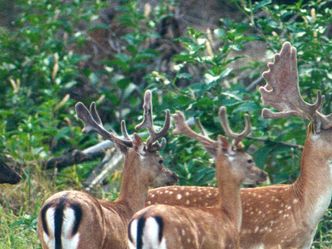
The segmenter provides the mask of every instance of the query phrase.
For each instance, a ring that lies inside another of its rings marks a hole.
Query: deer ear
[[[140,136],[138,136],[135,132],[133,135],[133,149],[139,153],[139,154],[143,154],[144,153],[144,149],[145,145],[143,141]]]

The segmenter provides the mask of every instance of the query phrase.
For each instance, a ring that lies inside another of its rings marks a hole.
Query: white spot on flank
[[[73,237],[72,235],[71,237],[74,226],[75,220],[76,219],[75,216],[74,210],[71,208],[66,208],[64,211],[62,234],[61,235],[62,244],[63,248],[77,249],[79,242],[79,233],[76,233]]]
[[[182,195],[181,194],[177,194],[176,199],[180,200],[182,197]]]
[[[54,208],[50,208],[46,211],[45,220],[46,218],[46,223],[48,230],[49,237],[44,231],[43,234],[43,238],[45,243],[48,247],[48,249],[53,249],[55,248],[54,231],[54,214],[55,210]]]
[[[258,232],[259,230],[259,226],[256,226],[255,231],[254,229],[254,233]]]

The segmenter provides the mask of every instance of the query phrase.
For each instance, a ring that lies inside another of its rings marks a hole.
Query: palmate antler
[[[296,50],[289,42],[285,42],[282,47],[280,53],[275,55],[274,62],[268,64],[269,70],[263,73],[263,76],[267,83],[264,87],[259,88],[261,95],[263,104],[272,106],[280,112],[273,112],[265,107],[262,111],[262,116],[265,118],[276,118],[285,117],[293,115],[310,120],[315,124],[315,131],[319,132],[320,128],[324,129],[328,129],[332,127],[332,114],[326,116],[318,111],[322,104],[322,96],[318,91],[316,103],[310,104],[304,101],[300,93],[299,86],[297,66],[297,59]]]
[[[175,123],[175,128],[173,132],[175,134],[182,134],[186,136],[194,139],[198,141],[203,144],[207,151],[208,151],[215,156],[218,146],[218,142],[209,138],[207,135],[203,135],[195,132],[186,124],[184,114],[178,110],[173,116]],[[248,115],[245,115],[245,126],[244,130],[240,133],[236,133],[231,130],[228,120],[227,115],[227,111],[225,106],[221,106],[219,110],[219,115],[221,124],[225,132],[227,138],[233,139],[232,144],[237,148],[241,148],[240,143],[251,131],[251,127]],[[230,145],[227,141],[225,137],[221,136],[219,139],[223,142],[224,149],[228,149],[229,145]]]
[[[147,90],[144,95],[144,99],[143,108],[144,110],[143,121],[134,128],[136,129],[140,129],[144,128],[148,129],[150,135],[146,143],[148,151],[149,150],[154,150],[158,149],[161,145],[158,143],[158,139],[165,137],[170,127],[170,114],[169,110],[166,110],[164,126],[163,127],[159,132],[156,132],[153,126],[153,117],[152,94],[150,90]]]

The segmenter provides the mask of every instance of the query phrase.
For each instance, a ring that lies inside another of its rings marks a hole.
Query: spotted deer
[[[233,142],[228,142],[227,137],[219,136],[217,142],[203,135],[195,133],[185,122],[184,116],[181,112],[177,112],[174,116],[176,127],[175,132],[180,133],[197,140],[202,143],[206,150],[213,154],[216,160],[216,176],[218,184],[218,204],[212,207],[192,207],[161,205],[153,205],[145,208],[134,215],[128,227],[129,239],[130,248],[143,249],[172,249],[176,248],[189,249],[208,249],[239,248],[239,234],[241,223],[242,212],[240,196],[240,187],[241,183],[253,184],[253,183],[265,181],[267,176],[265,172],[256,167],[250,155],[245,152],[240,142],[250,131],[250,125],[249,118],[246,114],[245,121],[245,129],[239,134],[232,132],[229,126],[226,114],[226,107],[221,107],[219,113],[221,123],[229,138],[233,138]],[[185,199],[189,191],[182,194],[178,193],[175,198],[179,200]]]
[[[163,160],[159,153],[161,145],[158,140],[165,136],[170,126],[170,115],[167,110],[164,126],[159,132],[156,132],[153,126],[152,111],[152,97],[150,91],[146,91],[144,98],[144,118],[142,123],[137,126],[138,129],[143,128],[147,128],[150,135],[145,143],[138,135],[129,136],[124,122],[121,123],[121,129],[124,135],[123,139],[105,129],[97,112],[95,104],[92,103],[89,110],[81,103],[76,104],[76,111],[78,116],[84,123],[84,131],[94,130],[104,138],[113,141],[116,146],[120,149],[124,156],[124,167],[122,176],[121,187],[118,199],[114,202],[110,202],[105,200],[99,200],[87,193],[79,191],[64,191],[56,194],[47,199],[41,209],[38,220],[38,236],[44,249],[104,249],[108,248],[127,249],[128,246],[126,238],[128,222],[134,213],[143,208],[147,194],[149,186],[157,186],[173,184],[178,180],[175,174],[163,167]]]
[[[321,97],[319,93],[317,103],[312,105],[305,102],[300,94],[298,80],[296,50],[290,43],[285,42],[279,54],[275,54],[274,63],[268,64],[269,70],[263,74],[267,84],[260,88],[262,99],[264,104],[270,105],[280,112],[275,114],[265,108],[262,113],[264,118],[280,118],[294,115],[310,121],[307,131],[307,136],[302,154],[300,173],[296,181],[292,184],[276,185],[241,190],[241,198],[243,205],[243,219],[240,236],[241,247],[245,249],[261,248],[266,249],[286,249],[291,248],[310,249],[317,226],[324,213],[327,209],[331,200],[332,188],[332,114],[324,115],[319,111],[321,104]],[[218,199],[218,189],[210,187],[175,187],[155,188],[148,193],[147,205],[158,203],[163,204],[200,207],[217,205]],[[180,195],[184,198],[175,198]]]
[[[0,158],[0,184],[6,183],[11,184],[17,184],[21,179],[21,177],[3,161]]]

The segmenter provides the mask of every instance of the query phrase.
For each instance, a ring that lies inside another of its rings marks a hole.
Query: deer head
[[[215,157],[216,161],[220,160],[228,160],[231,170],[239,181],[245,184],[255,184],[266,180],[267,174],[258,168],[251,156],[244,151],[241,142],[250,132],[251,128],[249,116],[245,114],[245,129],[240,133],[234,133],[230,127],[227,116],[226,107],[222,106],[219,111],[220,122],[225,132],[226,137],[220,135],[217,141],[213,140],[207,136],[199,134],[194,131],[186,124],[184,114],[179,111],[174,115],[175,125],[174,134],[183,134],[202,143],[206,150],[212,154]],[[226,138],[231,139],[230,143]],[[218,152],[218,148],[222,153]]]
[[[144,142],[141,137],[136,134],[130,136],[127,131],[126,125],[124,121],[121,122],[121,128],[123,139],[115,134],[110,132],[105,129],[97,112],[95,103],[90,104],[90,110],[81,102],[77,103],[75,108],[78,116],[84,123],[84,127],[83,130],[87,132],[93,130],[100,134],[105,139],[111,140],[121,151],[124,155],[126,160],[130,166],[138,169],[135,174],[137,177],[146,178],[145,181],[149,186],[158,187],[158,186],[174,184],[177,180],[177,178],[175,174],[163,167],[163,160],[159,154],[159,150],[161,146],[158,140],[166,135],[170,125],[170,116],[168,111],[166,111],[166,118],[164,126],[160,132],[156,132],[153,126],[152,111],[152,100],[151,93],[148,89],[145,93],[143,108],[144,110],[144,119],[142,124],[138,125],[138,128],[147,128],[150,135],[146,143]]]
[[[14,184],[18,183],[21,179],[21,177],[12,169],[8,166],[1,160],[0,161],[0,183],[5,183]]]
[[[322,114],[320,111],[323,99],[319,91],[317,94],[317,99],[314,104],[310,104],[304,101],[300,93],[297,66],[297,54],[296,49],[289,42],[285,42],[282,47],[280,53],[275,55],[274,62],[268,64],[269,70],[262,74],[266,81],[266,85],[259,88],[261,95],[262,101],[264,105],[269,105],[275,108],[277,113],[265,108],[261,111],[264,118],[269,118],[273,119],[291,116],[297,116],[310,121],[309,132],[320,138],[319,142],[324,143],[320,147],[328,149],[327,153],[332,153],[330,148],[332,141],[332,114],[326,115]]]

